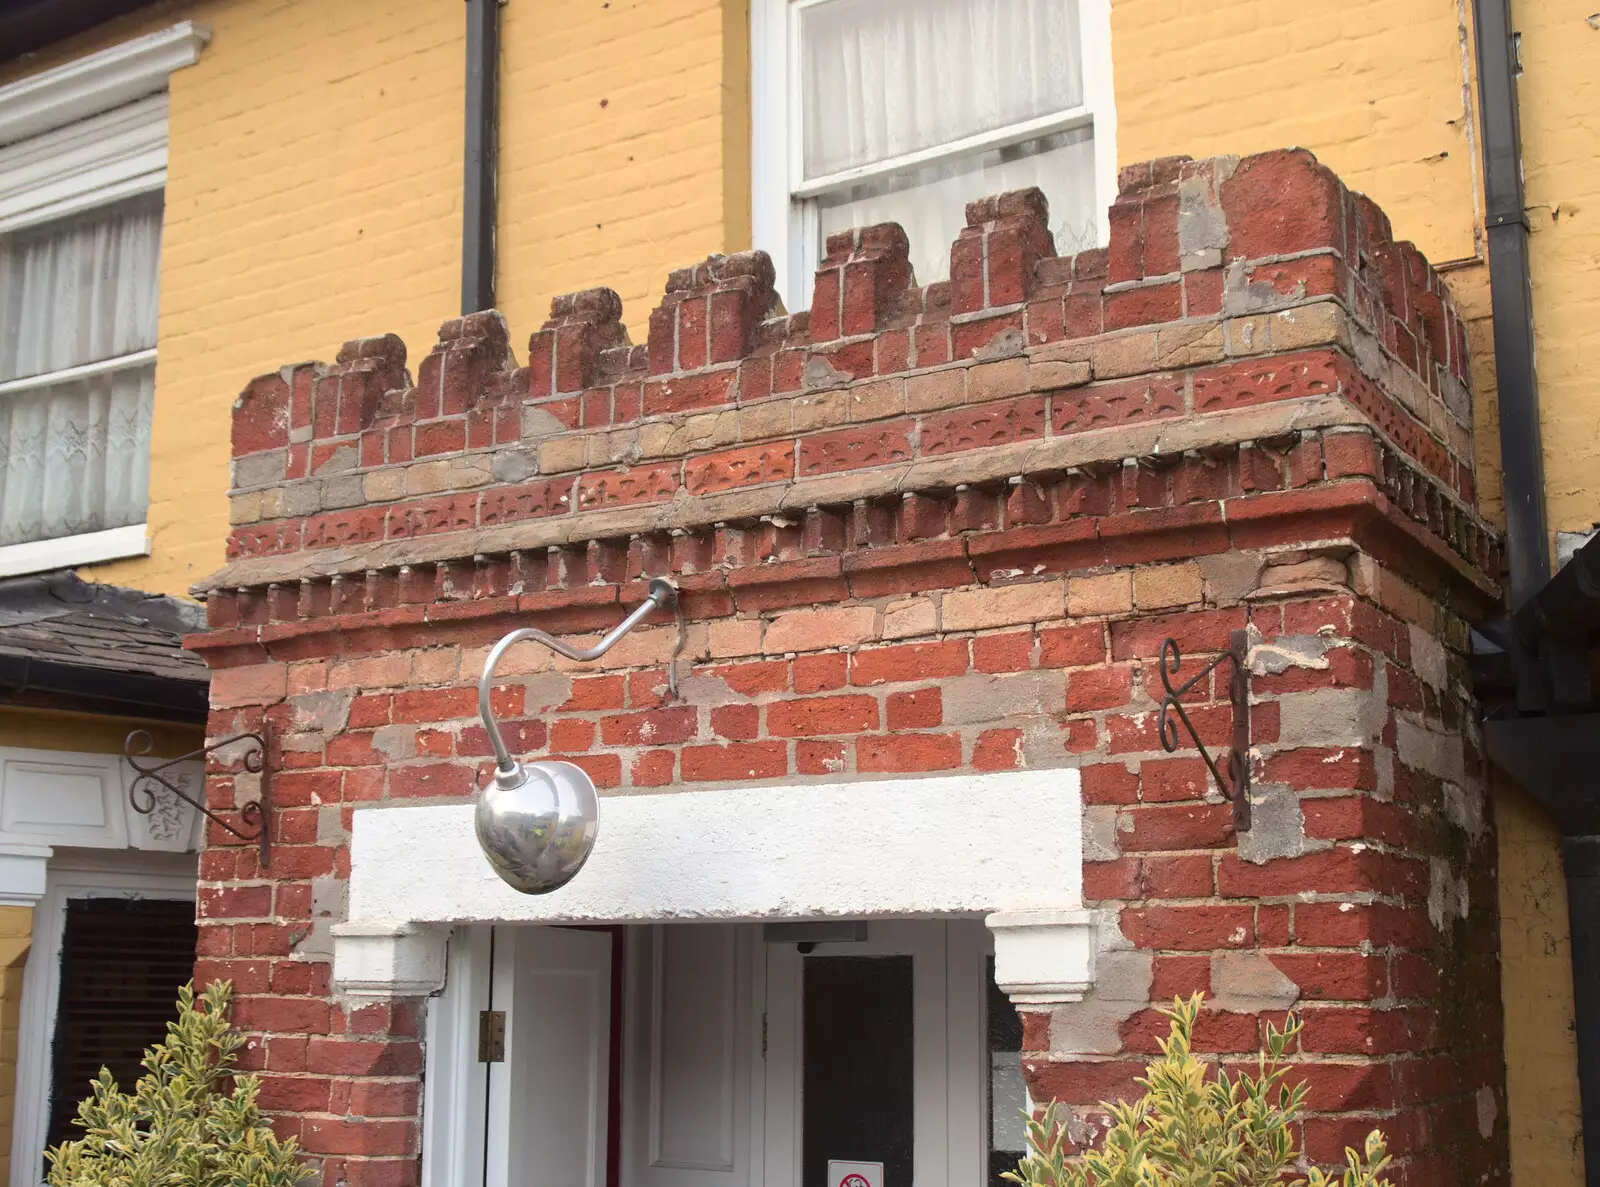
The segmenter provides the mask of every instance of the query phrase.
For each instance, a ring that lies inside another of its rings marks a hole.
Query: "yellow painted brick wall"
[[[150,506],[152,557],[96,567],[85,576],[175,594],[221,565],[225,535],[229,419],[232,401],[249,377],[291,361],[332,357],[344,339],[392,330],[405,337],[413,364],[431,347],[439,323],[458,313],[465,13],[461,4],[388,0],[201,0],[159,4],[0,72],[0,83],[189,17],[211,27],[214,37],[197,64],[172,76],[170,145]],[[519,344],[545,320],[551,295],[602,283],[617,288],[638,341],[669,269],[749,245],[748,0],[513,0],[502,9],[503,67],[499,299]]]
[[[1557,830],[1545,812],[1521,791],[1502,778],[1496,790],[1495,809],[1499,840],[1499,906],[1501,917],[1501,959],[1506,1035],[1508,1104],[1513,1180],[1520,1187],[1578,1187],[1584,1180],[1576,1062],[1567,899]]]
[[[197,64],[173,74],[157,383],[152,440],[150,513],[154,552],[148,560],[104,566],[95,577],[175,594],[221,564],[226,515],[231,404],[248,377],[298,359],[330,359],[343,339],[392,329],[424,351],[458,302],[464,15],[459,5],[390,0],[270,3],[261,0],[217,0],[192,6],[188,14],[211,27],[214,37]]]
[[[618,290],[633,340],[642,343],[650,311],[659,300],[667,273],[716,252],[749,247],[748,0],[515,0],[503,10],[498,305],[506,312],[518,351],[547,317],[551,296],[603,284]]]
[[[465,16],[461,4],[384,0],[214,0],[156,6],[51,49],[24,66],[38,70],[188,17],[210,27],[213,37],[195,65],[173,73],[150,499],[151,557],[97,567],[85,576],[158,592],[179,593],[223,562],[231,404],[249,377],[291,361],[332,357],[342,340],[370,333],[398,331],[419,354],[431,346],[439,323],[458,312]]]
[[[152,755],[175,758],[204,744],[204,726],[108,717],[95,714],[0,705],[0,746],[107,754],[121,754],[129,731],[142,728],[152,735]]]
[[[26,907],[0,906],[0,1154],[0,1187],[6,1187],[9,1182],[9,1153],[11,1146],[23,974],[31,936],[33,911]]]
[[[1530,251],[1548,510],[1552,531],[1586,531],[1600,522],[1600,387],[1593,370],[1600,347],[1600,159],[1600,78],[1595,67],[1600,48],[1600,31],[1589,22],[1596,9],[1568,0],[1513,3],[1514,23],[1521,36],[1522,74],[1519,79],[1525,179],[1531,229]]]

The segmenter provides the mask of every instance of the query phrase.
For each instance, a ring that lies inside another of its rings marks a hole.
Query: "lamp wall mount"
[[[1221,794],[1231,801],[1235,832],[1242,833],[1251,829],[1251,808],[1249,750],[1250,744],[1248,631],[1232,630],[1227,649],[1180,684],[1174,685],[1183,661],[1177,641],[1170,636],[1162,641],[1160,656],[1160,676],[1165,693],[1160,710],[1160,734],[1163,748],[1170,754],[1178,749],[1180,723],[1205,763]],[[1232,709],[1231,745],[1223,757],[1228,771],[1226,779],[1201,738],[1185,707],[1183,698],[1223,664],[1231,664],[1228,699]]]
[[[130,804],[140,815],[150,815],[158,805],[159,789],[163,789],[187,804],[230,834],[243,840],[258,842],[260,867],[269,868],[271,856],[271,782],[268,761],[270,728],[265,722],[260,730],[233,735],[177,757],[153,763],[139,761],[150,755],[154,747],[152,735],[142,728],[131,731],[125,739],[123,757],[135,774],[127,791]],[[238,826],[209,808],[203,798],[195,799],[163,774],[178,764],[198,759],[241,743],[245,744],[240,760],[246,772],[261,776],[257,796],[238,807]]]

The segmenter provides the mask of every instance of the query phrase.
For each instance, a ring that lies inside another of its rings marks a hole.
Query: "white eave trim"
[[[149,555],[151,549],[145,523],[110,529],[0,547],[0,578],[9,577]]]
[[[185,21],[0,87],[0,145],[13,143],[112,109],[166,89],[170,72],[194,63],[211,35],[207,28],[192,21]]]

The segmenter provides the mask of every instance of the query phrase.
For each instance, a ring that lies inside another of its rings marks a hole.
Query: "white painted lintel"
[[[454,925],[473,923],[613,924],[683,921],[741,922],[841,918],[983,917],[995,932],[999,982],[1026,1004],[1079,1000],[1093,979],[1093,922],[1082,901],[1082,808],[1077,770],[1052,770],[605,797],[595,853],[574,881],[548,896],[520,895],[496,878],[476,845],[472,805],[361,808],[352,824],[349,921],[334,927],[335,983],[347,993],[404,996],[436,991],[444,978],[446,936]]]

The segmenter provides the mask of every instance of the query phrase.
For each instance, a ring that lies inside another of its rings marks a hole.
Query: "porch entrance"
[[[512,925],[459,929],[452,945],[449,983],[430,1015],[426,1181],[438,1187],[833,1187],[829,1163],[882,1164],[872,1187],[985,1187],[1018,1158],[1026,1098],[1018,1061],[1021,1027],[1010,1001],[993,986],[990,932],[975,919],[892,919],[814,924],[663,924],[600,928]],[[444,1084],[462,1099],[442,1099]],[[475,1132],[474,1150],[460,1141]]]

